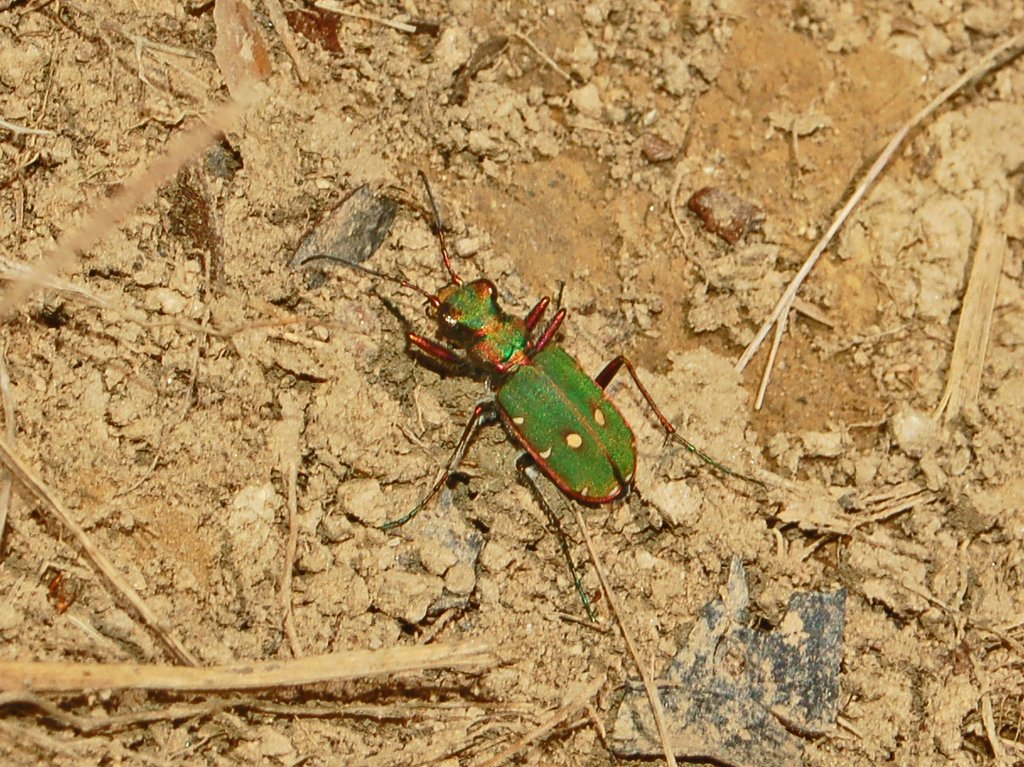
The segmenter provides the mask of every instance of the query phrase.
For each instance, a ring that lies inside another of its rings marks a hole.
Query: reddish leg
[[[566,309],[560,309],[555,315],[536,341],[533,344],[533,352],[540,352],[551,340],[564,320],[566,313]]]
[[[624,356],[620,355],[607,364],[594,380],[604,390],[624,364],[634,383],[659,420],[662,426],[668,434],[675,434],[675,428],[662,413],[639,378],[631,362]]]
[[[525,319],[526,328],[528,333],[531,333],[544,314],[550,302],[550,298],[545,296],[534,306]]]
[[[415,517],[441,490],[461,462],[463,458],[469,443],[483,418],[494,419],[496,415],[492,399],[477,404],[455,449],[449,459],[444,469],[427,494],[413,509],[397,519],[387,521],[381,525],[380,529],[386,531],[405,524]]]
[[[408,333],[407,336],[408,341],[429,356],[444,363],[455,365],[459,365],[464,363],[462,357],[452,350],[433,340],[413,333]]]
[[[594,380],[604,390],[624,364],[633,381],[647,403],[654,412],[669,437],[675,437],[687,449],[707,464],[727,475],[755,484],[765,488],[764,482],[732,470],[710,456],[680,435],[660,410],[650,394],[640,380],[631,362],[625,357],[620,355],[607,364]]]

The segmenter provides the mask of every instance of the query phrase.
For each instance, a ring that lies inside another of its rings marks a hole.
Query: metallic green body
[[[453,283],[437,293],[437,316],[439,333],[444,340],[464,350],[475,366],[496,373],[496,405],[510,432],[558,487],[569,496],[586,503],[602,503],[621,496],[631,485],[636,465],[635,438],[628,424],[600,387],[567,352],[553,344],[531,342],[528,323],[503,311],[497,303],[496,288],[489,280],[483,279],[465,283]]]
[[[632,482],[636,464],[635,437],[622,415],[593,379],[585,373],[576,360],[558,346],[551,345],[540,350],[502,382],[496,393],[496,401],[506,425],[541,468],[562,491],[578,500],[589,503],[607,502],[623,494]]]

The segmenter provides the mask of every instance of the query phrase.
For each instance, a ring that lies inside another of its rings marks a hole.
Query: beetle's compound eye
[[[476,291],[478,296],[482,298],[488,298],[494,296],[496,293],[496,287],[490,280],[482,279],[477,282]]]
[[[455,315],[448,306],[443,306],[436,312],[438,322],[449,328],[457,327],[458,321]]]

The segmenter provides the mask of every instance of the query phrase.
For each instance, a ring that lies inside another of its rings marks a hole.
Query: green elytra
[[[509,314],[498,305],[496,285],[486,278],[466,282],[453,270],[437,208],[425,175],[420,172],[433,213],[433,225],[451,282],[434,294],[408,282],[344,260],[344,264],[382,279],[393,281],[426,297],[437,322],[438,341],[410,332],[407,341],[433,360],[451,367],[470,366],[489,374],[495,397],[476,406],[446,467],[421,501],[404,516],[385,522],[380,529],[389,530],[411,521],[444,486],[461,461],[470,440],[483,420],[500,417],[512,436],[563,493],[586,504],[601,504],[626,495],[632,486],[637,463],[634,432],[603,390],[623,366],[665,430],[703,461],[726,474],[763,486],[762,482],[725,467],[676,433],[640,380],[632,363],[620,354],[592,379],[562,347],[551,343],[567,313],[561,307],[540,333],[534,334],[551,300],[544,296],[523,319]]]

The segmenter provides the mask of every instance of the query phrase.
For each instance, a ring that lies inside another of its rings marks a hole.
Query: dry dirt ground
[[[488,643],[499,659],[474,673],[440,671],[257,693],[193,694],[128,690],[0,697],[0,760],[6,764],[477,764],[515,743],[594,683],[598,691],[524,746],[515,764],[615,764],[607,731],[622,687],[638,676],[601,597],[589,626],[542,504],[516,474],[517,449],[497,425],[482,429],[453,483],[409,525],[387,534],[376,526],[415,505],[451,452],[486,382],[440,374],[405,351],[402,319],[431,334],[422,296],[339,266],[297,272],[288,265],[306,233],[364,183],[401,201],[391,235],[366,265],[435,291],[446,282],[416,171],[430,177],[461,274],[493,278],[505,306],[518,314],[560,289],[568,315],[558,340],[591,372],[620,351],[631,356],[659,405],[685,436],[731,467],[768,478],[769,492],[709,469],[664,436],[626,375],[608,387],[639,439],[638,494],[584,513],[642,658],[658,673],[725,582],[733,554],[745,563],[757,626],[776,627],[794,591],[848,591],[838,721],[824,732],[803,733],[808,765],[1021,763],[1024,689],[1024,293],[1024,63],[1011,61],[952,99],[911,136],[802,288],[761,410],[752,408],[768,346],[741,375],[735,362],[853,186],[902,123],[999,43],[1024,28],[1017,0],[787,0],[403,2],[345,7],[386,19],[427,19],[414,34],[353,16],[299,19],[300,2],[284,0],[309,81],[303,85],[262,3],[253,10],[270,51],[268,87],[215,144],[112,226],[90,212],[117,196],[179,136],[227,100],[212,3],[126,0],[105,3],[0,1],[0,233],[5,281],[50,256],[61,237],[84,224],[104,234],[41,288],[2,300],[6,438],[182,645],[204,665],[473,639]],[[91,565],[67,529],[18,482],[9,500],[0,563],[0,656],[6,661],[175,663],[175,659]],[[997,244],[994,267],[976,272],[992,324],[962,358],[976,377],[941,409],[971,270],[986,240]],[[707,230],[685,201],[710,185],[757,205],[764,222],[731,243]],[[563,524],[590,594],[599,588],[569,516]],[[467,76],[464,66],[479,45],[504,34],[509,41]],[[451,534],[484,545],[477,561],[444,543]],[[295,488],[295,565],[289,569],[289,493]],[[558,514],[566,504],[550,485],[541,488]]]

